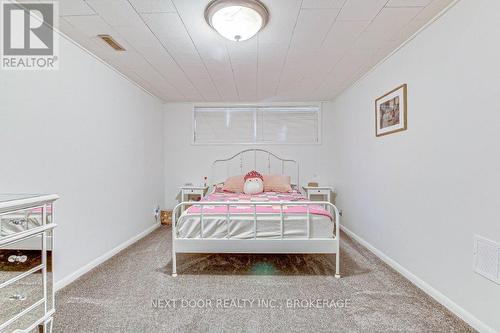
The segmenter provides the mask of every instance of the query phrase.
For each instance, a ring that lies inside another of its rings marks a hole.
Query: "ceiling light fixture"
[[[208,5],[205,11],[205,18],[208,24],[224,37],[232,41],[243,41],[251,38],[257,34],[267,23],[269,16],[268,10],[260,1],[254,0],[215,0]]]

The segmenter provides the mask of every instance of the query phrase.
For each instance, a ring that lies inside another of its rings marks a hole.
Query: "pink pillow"
[[[244,183],[244,175],[239,175],[237,176],[229,177],[224,183],[223,187],[223,191],[237,193],[243,193]]]
[[[291,185],[291,181],[290,176],[282,175],[265,175],[263,176],[264,180],[264,191],[267,192],[271,191],[272,192],[280,192],[284,193],[291,192],[292,190]]]

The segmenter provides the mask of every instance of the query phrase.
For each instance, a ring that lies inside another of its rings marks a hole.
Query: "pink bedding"
[[[238,203],[245,202],[254,202],[307,201],[305,197],[297,191],[287,193],[266,192],[254,195],[249,195],[241,193],[216,192],[203,197],[200,201],[207,202],[230,202],[234,203],[229,206],[229,213],[253,213],[253,206],[243,205],[238,205]],[[297,214],[306,214],[307,210],[306,206],[284,205],[282,210],[286,214],[294,213]],[[227,206],[215,206],[205,205],[203,209],[203,213],[216,214],[227,214]],[[280,213],[280,204],[275,205],[263,206],[257,206],[256,213]],[[326,216],[333,219],[331,214],[320,205],[309,205],[310,213],[313,214]],[[202,211],[200,206],[194,205],[187,209],[188,214],[198,214]]]

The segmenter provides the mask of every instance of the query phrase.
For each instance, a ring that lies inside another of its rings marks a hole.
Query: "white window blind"
[[[314,143],[319,143],[320,117],[320,106],[287,106],[283,107],[194,107],[194,143],[203,144],[231,143],[258,144]]]

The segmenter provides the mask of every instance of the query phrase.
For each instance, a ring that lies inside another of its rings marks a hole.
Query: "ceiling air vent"
[[[98,36],[115,50],[118,51],[125,51],[125,49],[116,41],[109,35],[105,34],[103,34],[98,35]]]

